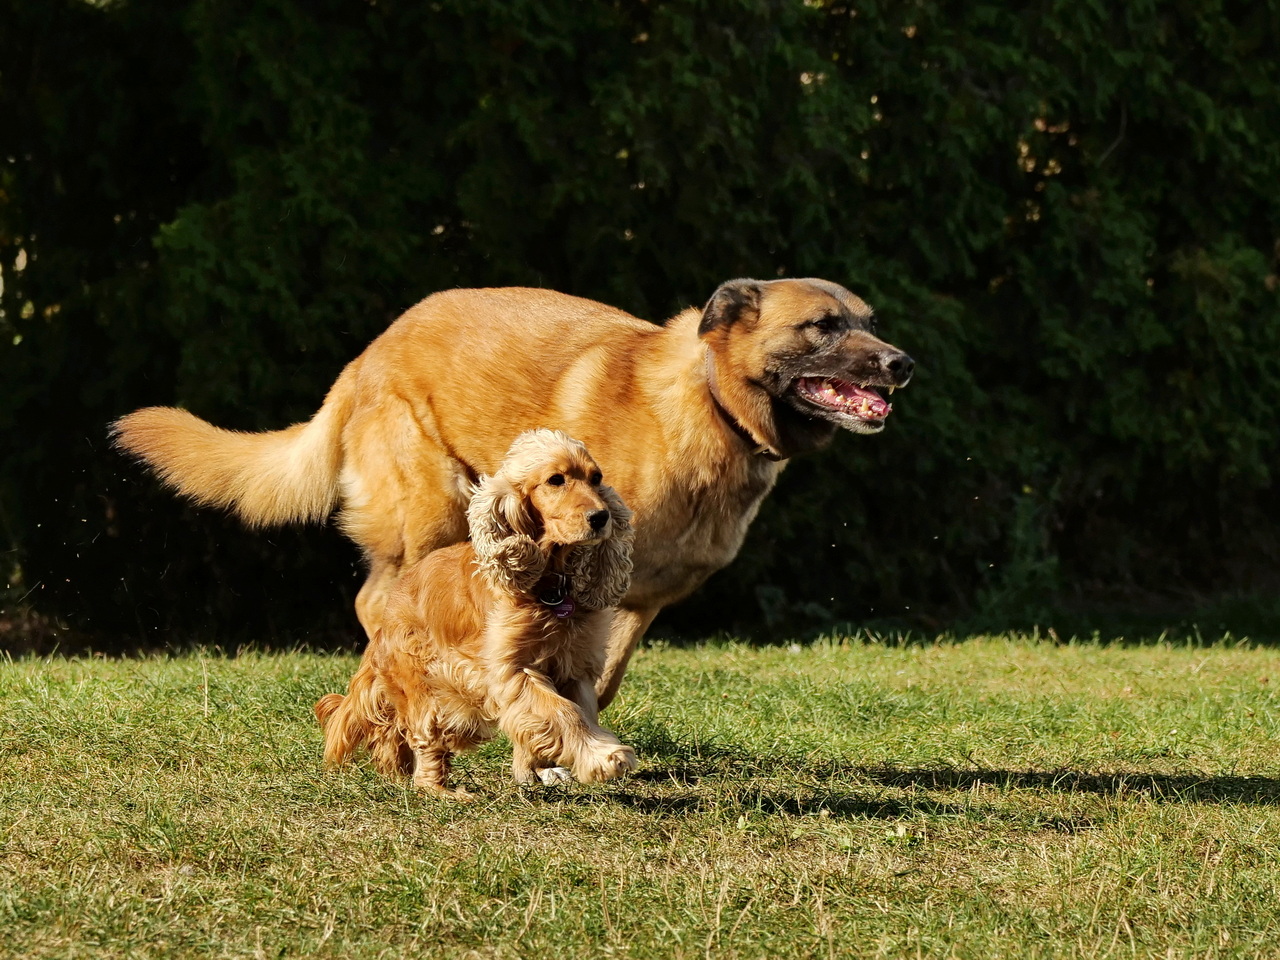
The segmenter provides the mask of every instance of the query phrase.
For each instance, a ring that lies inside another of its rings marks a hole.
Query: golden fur
[[[609,780],[635,768],[635,753],[597,723],[596,681],[603,667],[611,609],[625,593],[630,581],[632,536],[630,513],[614,491],[602,483],[598,467],[582,445],[557,431],[535,430],[518,436],[497,474],[481,481],[467,511],[472,541],[435,551],[409,568],[391,593],[381,622],[345,695],[328,694],[314,708],[325,732],[325,762],[340,764],[361,747],[367,748],[376,766],[386,773],[412,773],[415,786],[453,796],[465,796],[447,785],[451,755],[492,737],[495,723],[514,743],[513,772],[519,782],[568,776],[555,764],[565,764],[581,782]]]
[[[632,648],[661,608],[687,595],[737,554],[752,519],[789,456],[825,445],[840,426],[856,433],[879,433],[885,417],[869,418],[836,395],[857,385],[893,388],[910,380],[912,363],[905,354],[874,336],[868,305],[837,284],[816,280],[732,281],[721,286],[702,310],[689,309],[659,327],[593,301],[538,289],[451,290],[435,294],[408,311],[342,372],[313,420],[281,431],[252,435],[217,429],[178,409],[141,409],[115,424],[116,442],[151,465],[167,483],[200,502],[230,507],[252,525],[314,519],[340,505],[340,525],[362,548],[372,568],[357,600],[357,614],[370,637],[377,632],[388,596],[403,572],[433,551],[466,538],[466,505],[477,476],[494,471],[515,435],[537,426],[557,427],[584,441],[636,515],[635,575],[614,619],[606,667],[597,689],[602,707],[613,699]],[[832,391],[801,389],[806,385],[835,385]]]

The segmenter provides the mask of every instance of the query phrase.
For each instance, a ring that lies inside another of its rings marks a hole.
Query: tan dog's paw
[[[585,783],[597,782],[615,779],[635,770],[637,766],[637,758],[633,749],[625,745],[604,743],[592,755],[581,758],[574,768],[574,773],[577,779]]]

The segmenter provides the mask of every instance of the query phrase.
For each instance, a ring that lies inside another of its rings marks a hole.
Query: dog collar
[[[708,348],[704,356],[707,384],[715,409],[728,427],[751,448],[753,454],[777,462],[786,458],[768,445],[760,442],[728,411],[721,399],[718,388],[714,364],[711,357],[711,352]]]
[[[550,608],[552,613],[559,619],[564,619],[572,615],[576,608],[576,602],[568,595],[567,586],[568,579],[564,573],[559,574],[552,574],[539,583],[536,595],[539,602]]]

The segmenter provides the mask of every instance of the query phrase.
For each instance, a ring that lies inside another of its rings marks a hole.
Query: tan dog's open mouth
[[[806,376],[798,379],[794,386],[795,393],[801,398],[816,406],[852,417],[869,425],[882,425],[892,409],[892,404],[875,390],[835,377]]]

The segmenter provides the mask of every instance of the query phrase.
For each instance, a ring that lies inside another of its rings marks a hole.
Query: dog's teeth
[[[891,396],[892,395],[896,388],[895,386],[891,385],[888,388],[888,392]]]

